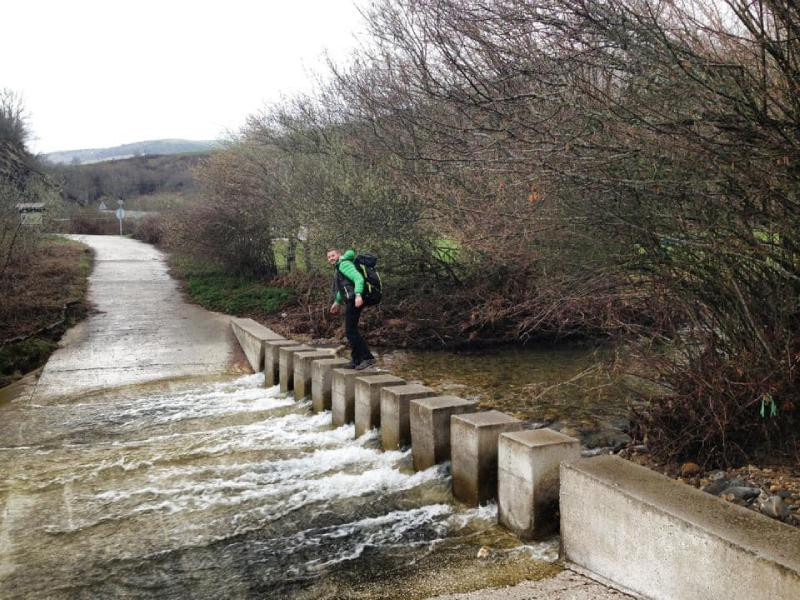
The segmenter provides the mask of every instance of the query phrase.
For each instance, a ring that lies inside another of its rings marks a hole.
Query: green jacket
[[[336,290],[335,301],[338,304],[343,304],[343,296],[359,295],[363,293],[364,285],[364,278],[354,265],[354,261],[356,254],[354,250],[347,250],[340,258],[335,267],[335,286]]]

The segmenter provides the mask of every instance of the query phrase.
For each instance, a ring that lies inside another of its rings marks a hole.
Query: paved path
[[[88,245],[94,250],[94,268],[90,277],[89,300],[97,311],[67,334],[62,342],[62,347],[51,356],[34,391],[36,399],[74,395],[78,393],[177,377],[218,374],[229,369],[234,347],[228,317],[184,302],[176,282],[169,276],[163,254],[152,246],[135,240],[116,236],[77,236],[71,237]]]

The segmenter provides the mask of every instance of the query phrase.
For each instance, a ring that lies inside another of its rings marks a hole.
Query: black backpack
[[[356,256],[353,262],[355,266],[364,277],[365,283],[362,298],[366,306],[375,305],[379,304],[382,298],[382,285],[380,277],[376,269],[378,259],[375,255],[368,253],[361,253]]]

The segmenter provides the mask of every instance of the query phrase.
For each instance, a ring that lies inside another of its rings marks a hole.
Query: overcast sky
[[[310,88],[310,73],[322,69],[321,55],[326,48],[337,58],[344,58],[355,45],[361,21],[353,0],[4,0],[2,10],[3,25],[0,40],[0,85],[21,93],[30,116],[34,137],[29,146],[36,152],[102,147],[159,138],[214,139],[241,125],[247,115],[285,94]]]

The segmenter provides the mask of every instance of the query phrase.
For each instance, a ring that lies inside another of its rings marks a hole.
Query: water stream
[[[525,546],[495,525],[496,507],[469,509],[452,500],[447,465],[414,473],[409,453],[379,451],[375,431],[355,440],[353,425],[333,429],[329,413],[311,414],[308,406],[262,386],[262,374],[201,381],[197,379],[130,388],[43,404],[20,398],[0,403],[0,598],[420,598],[440,593],[511,583],[552,573],[558,540]],[[493,548],[488,560],[475,558],[481,545]]]
[[[591,343],[561,343],[519,348],[515,347],[466,352],[391,350],[381,356],[383,364],[394,373],[410,381],[418,381],[442,393],[478,399],[481,409],[497,409],[537,425],[546,425],[567,431],[571,435],[584,436],[601,430],[627,428],[631,404],[636,401],[632,389],[642,389],[643,383],[619,369],[620,361],[613,346]]]

